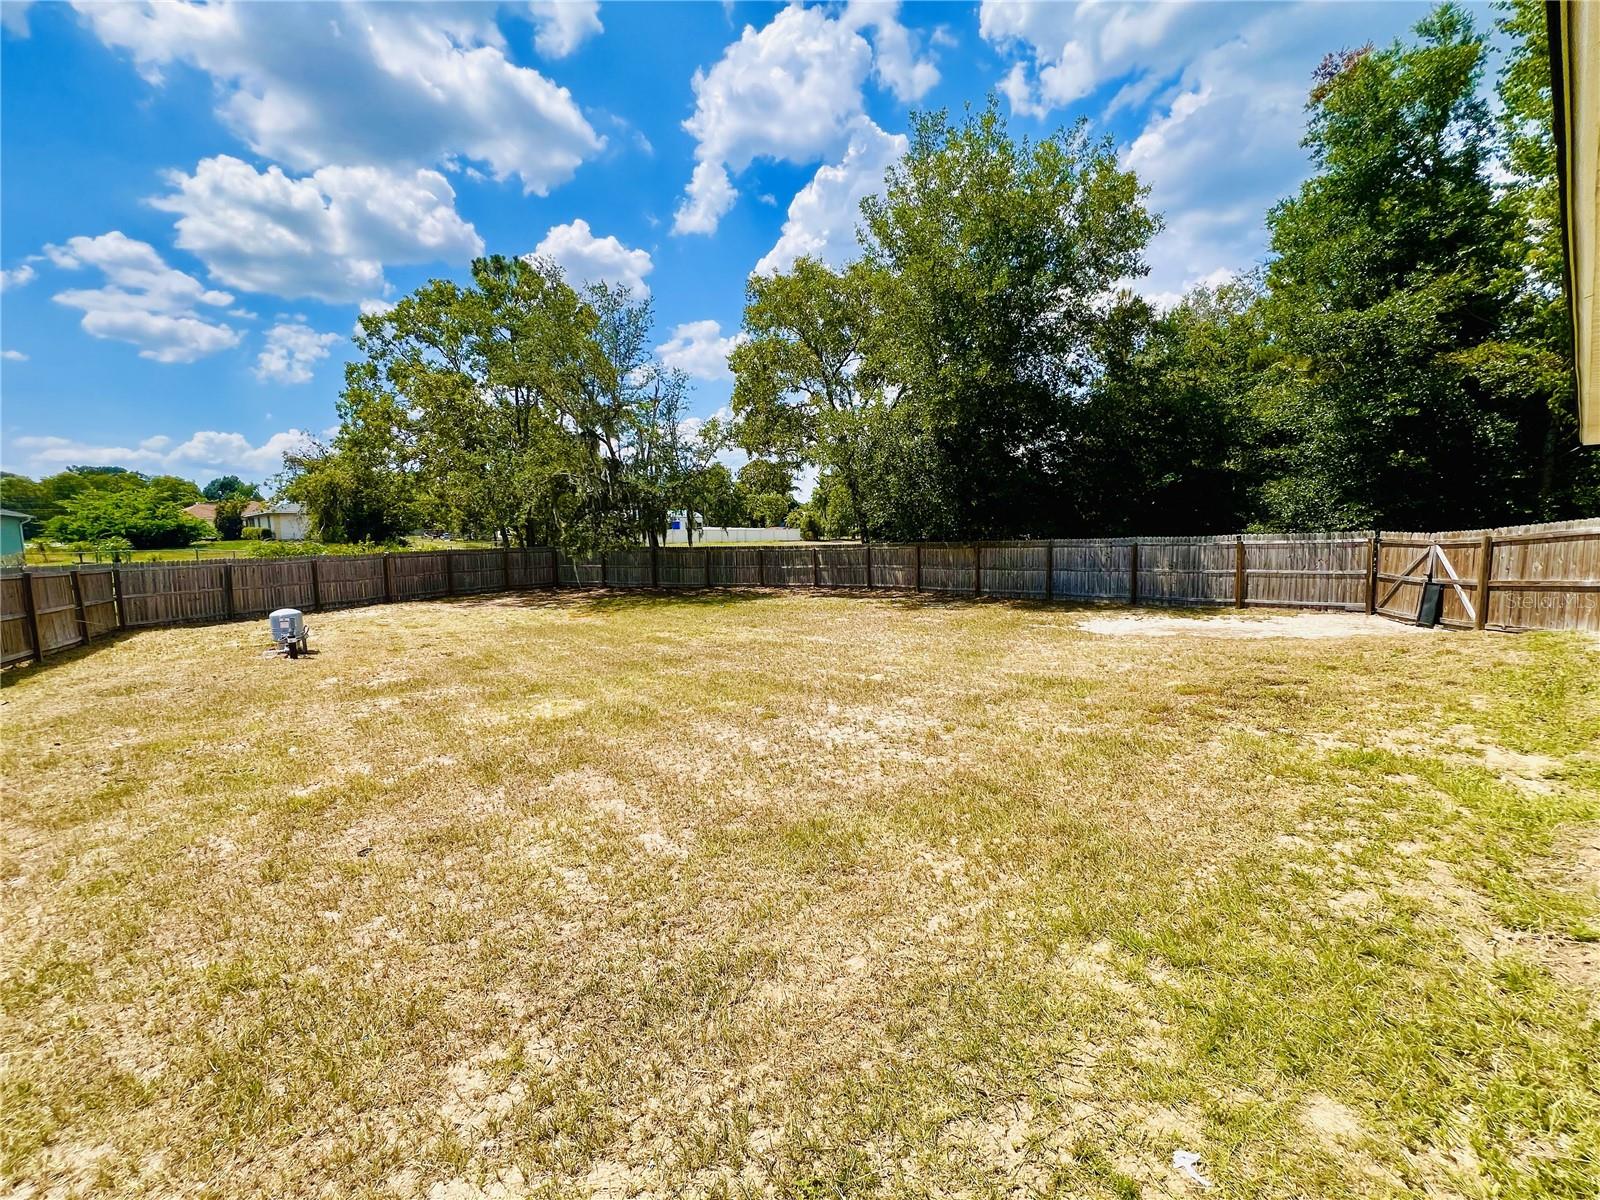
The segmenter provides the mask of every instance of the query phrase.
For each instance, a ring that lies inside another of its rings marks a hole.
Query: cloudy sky
[[[474,254],[541,252],[563,264],[571,278],[627,281],[655,298],[661,356],[693,376],[700,415],[727,403],[725,355],[738,328],[745,278],[808,252],[837,262],[851,251],[857,203],[901,150],[911,109],[979,103],[994,91],[1019,134],[1039,135],[1084,116],[1143,177],[1167,223],[1140,288],[1156,297],[1254,265],[1264,252],[1263,212],[1303,178],[1302,107],[1310,73],[1326,50],[1396,37],[1425,11],[1404,3],[857,3],[784,7],[765,3],[271,4],[4,3],[0,70],[0,404],[0,458],[6,469],[43,474],[73,463],[115,464],[206,479],[229,470],[259,480],[278,470],[282,449],[330,427],[356,316],[438,276],[463,277]]]

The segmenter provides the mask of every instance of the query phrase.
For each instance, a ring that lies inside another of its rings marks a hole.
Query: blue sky
[[[1017,134],[1040,135],[1082,116],[1142,175],[1167,223],[1138,288],[1163,300],[1261,260],[1266,209],[1305,177],[1302,106],[1310,73],[1326,50],[1397,37],[1426,10],[1418,4],[767,4],[671,3],[74,5],[4,1],[0,68],[0,459],[8,470],[47,474],[70,463],[113,464],[204,479],[225,472],[262,480],[276,473],[283,448],[330,429],[356,315],[437,276],[463,277],[475,252],[549,253],[577,280],[608,277],[650,289],[663,358],[691,373],[699,416],[726,405],[731,385],[723,359],[737,333],[746,277],[810,252],[837,262],[850,252],[856,205],[900,149],[911,109],[980,103],[995,91]]]

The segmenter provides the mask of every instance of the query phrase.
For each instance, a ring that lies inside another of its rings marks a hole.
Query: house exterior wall
[[[296,513],[265,512],[253,514],[245,519],[245,525],[262,528],[270,531],[275,540],[294,541],[305,540],[309,535],[309,519],[303,514]]]
[[[24,528],[22,519],[6,516],[0,518],[0,556],[21,555],[24,551]]]

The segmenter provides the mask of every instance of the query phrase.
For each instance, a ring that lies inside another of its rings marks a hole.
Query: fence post
[[[1246,604],[1247,577],[1246,572],[1246,549],[1242,537],[1237,537],[1235,545],[1235,607],[1243,609]]]
[[[558,589],[560,585],[559,574],[559,550],[553,546],[549,548],[549,562],[551,578],[550,585],[552,589]]]
[[[233,562],[224,562],[222,567],[225,608],[225,619],[232,621],[235,617],[235,602],[233,582]]]
[[[599,556],[600,568],[600,573],[599,586],[603,588],[607,585],[607,555],[603,553]]]
[[[321,611],[320,584],[318,562],[318,558],[314,556],[310,560],[310,574],[312,598],[311,608],[315,611]]]
[[[650,548],[650,586],[652,590],[659,589],[659,548],[653,544]]]
[[[869,589],[873,588],[872,569],[872,546],[870,542],[864,543],[865,561],[865,586]]]
[[[1135,541],[1130,544],[1130,569],[1129,600],[1130,606],[1137,606],[1138,600],[1139,544]]]
[[[914,554],[914,591],[918,593],[922,592],[922,544],[919,540],[915,545]]]
[[[35,661],[42,662],[45,657],[45,651],[39,631],[36,609],[36,602],[33,586],[33,574],[25,570],[21,573],[25,624],[30,636]]]
[[[83,643],[87,644],[90,640],[90,635],[85,606],[83,601],[79,568],[73,568],[70,573],[75,614],[80,630]]]
[[[973,581],[973,593],[975,597],[981,596],[982,548],[981,543],[973,543],[974,562]]]
[[[712,587],[712,565],[711,550],[707,547],[703,548],[704,560],[704,586],[708,589]]]
[[[765,587],[767,583],[765,547],[757,547],[758,563],[758,572],[759,586]]]
[[[812,586],[815,589],[820,587],[820,556],[818,548],[813,547],[811,552],[812,564]]]
[[[1480,541],[1480,559],[1478,585],[1476,599],[1474,629],[1481,630],[1485,628],[1492,575],[1492,560],[1494,548],[1493,534],[1485,533]]]
[[[1366,586],[1365,609],[1367,615],[1374,615],[1376,610],[1376,590],[1378,583],[1378,566],[1381,553],[1381,531],[1374,531],[1373,537],[1367,539],[1368,557]]]
[[[503,591],[512,591],[511,572],[511,552],[508,540],[502,547],[502,561]]]
[[[446,560],[447,594],[453,597],[456,593],[454,562],[455,556],[453,551],[445,551]]]
[[[386,551],[382,556],[384,584],[384,603],[391,603],[394,599],[393,570],[392,555]]]
[[[126,619],[121,580],[121,567],[115,564],[112,569],[113,603],[119,630],[126,629]]]

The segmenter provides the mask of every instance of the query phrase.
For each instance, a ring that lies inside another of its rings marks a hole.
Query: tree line
[[[470,285],[435,280],[384,313],[363,317],[332,444],[290,459],[286,493],[306,503],[326,540],[386,540],[424,521],[582,552],[659,540],[673,511],[796,524],[816,535],[895,539],[1489,525],[1600,512],[1600,457],[1577,448],[1542,12],[1535,0],[1516,0],[1498,19],[1512,47],[1497,77],[1498,113],[1484,99],[1488,36],[1456,5],[1436,7],[1405,41],[1331,52],[1310,80],[1305,138],[1313,175],[1267,214],[1271,253],[1262,268],[1159,309],[1132,290],[1162,223],[1140,181],[1082,121],[1038,141],[1013,137],[999,108],[914,114],[907,152],[861,209],[857,257],[837,268],[809,259],[749,281],[729,421],[685,421],[686,381],[651,353],[651,304],[605,285],[576,291],[548,261],[491,257],[474,262]],[[791,483],[808,466],[819,473],[811,499],[796,506]],[[732,448],[754,460],[736,480],[716,456]]]
[[[168,474],[151,475],[114,466],[74,466],[37,480],[14,472],[0,472],[0,506],[32,517],[27,534],[63,544],[112,552],[183,547],[208,537],[240,537],[243,509],[250,500],[261,500],[261,488],[234,475],[219,476],[201,488],[191,480]],[[213,523],[186,514],[184,507],[206,500],[216,505]]]

